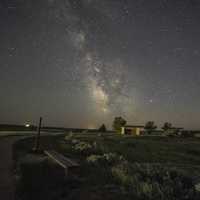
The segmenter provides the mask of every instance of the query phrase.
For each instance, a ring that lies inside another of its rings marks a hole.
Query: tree
[[[122,131],[121,130],[121,127],[126,125],[127,121],[126,123],[126,120],[121,117],[115,117],[114,121],[113,122],[113,126],[112,124],[113,130],[114,130],[118,132]]]
[[[167,122],[165,122],[162,128],[165,132],[166,132],[172,128],[172,124]]]
[[[106,132],[107,129],[106,128],[105,124],[102,124],[99,129],[99,132]]]
[[[145,128],[145,130],[149,133],[147,134],[151,134],[151,132],[155,130],[156,128],[157,130],[157,127],[154,122],[155,121],[150,121],[148,122],[147,122],[144,128]]]

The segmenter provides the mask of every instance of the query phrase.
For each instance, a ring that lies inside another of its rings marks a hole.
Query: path
[[[18,140],[28,137],[32,137],[33,135],[34,134],[29,134],[29,136],[24,136],[24,132],[20,137],[20,132],[10,132],[12,133],[7,135],[17,135],[19,136],[0,137],[0,199],[5,200],[14,200],[15,187],[14,184],[14,178],[12,169],[13,165],[12,150],[12,145]],[[53,135],[55,136],[61,134],[63,133],[48,133],[46,132],[42,134],[45,135]],[[0,134],[0,136],[3,136],[3,134]]]
[[[13,200],[14,198],[14,189],[15,191],[14,183],[14,179],[12,169],[13,164],[12,155],[12,146],[15,141],[19,139],[19,137],[6,137],[4,138],[0,138],[0,199],[5,200]]]

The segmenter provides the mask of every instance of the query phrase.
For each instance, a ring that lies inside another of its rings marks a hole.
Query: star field
[[[0,123],[23,123],[29,121],[35,123],[39,116],[43,116],[47,125],[73,127],[97,127],[103,123],[110,126],[115,116],[123,116],[132,124],[142,124],[149,120],[154,120],[159,126],[167,120],[175,125],[191,129],[199,129],[200,97],[200,44],[200,11],[200,2],[196,0],[135,0],[42,0],[38,1],[28,0],[0,0],[0,66],[1,70],[0,77],[1,100],[0,109]]]

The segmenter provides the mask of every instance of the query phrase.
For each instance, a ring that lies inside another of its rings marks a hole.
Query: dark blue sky
[[[114,116],[124,116],[130,124],[144,123],[148,120],[153,120],[159,125],[167,121],[171,122],[175,125],[195,129],[200,129],[200,67],[200,1],[194,0],[72,0],[0,0],[0,89],[1,93],[0,108],[0,123],[14,123],[37,122],[39,115],[44,117],[46,125],[76,127],[97,127],[103,123],[111,125]]]

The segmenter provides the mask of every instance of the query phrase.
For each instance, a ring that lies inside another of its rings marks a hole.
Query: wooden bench
[[[70,159],[55,151],[51,150],[45,150],[44,153],[50,158],[58,164],[65,169],[65,174],[68,175],[69,171],[73,171],[73,170],[78,168],[80,165],[76,162]]]

